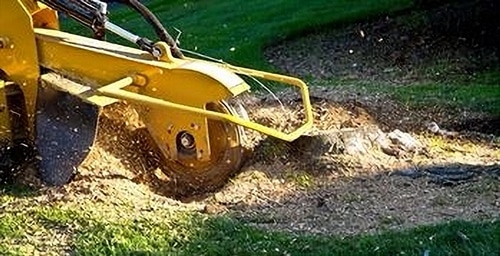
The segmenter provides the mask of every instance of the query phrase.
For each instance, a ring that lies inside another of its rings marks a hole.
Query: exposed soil
[[[495,1],[484,0],[482,1],[457,1],[453,4],[448,4],[429,10],[415,10],[405,15],[397,16],[385,16],[372,21],[357,23],[340,27],[325,28],[323,32],[305,35],[299,39],[286,41],[268,48],[266,54],[270,62],[286,72],[301,77],[310,77],[320,79],[332,79],[331,85],[344,84],[344,88],[336,93],[342,98],[346,94],[355,100],[368,97],[378,102],[369,105],[367,110],[384,128],[395,127],[396,122],[400,122],[399,127],[420,133],[425,124],[407,120],[422,119],[434,121],[453,130],[500,134],[500,117],[444,105],[429,105],[420,109],[410,109],[405,106],[398,106],[377,98],[374,92],[367,92],[355,86],[346,91],[345,81],[363,81],[367,83],[377,83],[404,86],[416,83],[426,83],[434,81],[452,82],[473,79],[477,73],[498,69],[500,53],[500,32],[500,24],[496,18],[500,13],[500,4]],[[391,111],[397,111],[398,115],[393,115]]]
[[[477,133],[457,132],[451,136],[411,133],[425,147],[425,152],[401,156],[388,154],[375,147],[364,154],[347,154],[343,152],[327,152],[314,149],[304,152],[305,148],[252,134],[254,151],[242,170],[238,173],[223,187],[212,192],[186,197],[186,189],[192,189],[174,176],[163,173],[156,163],[154,150],[143,147],[140,128],[134,128],[134,115],[128,115],[128,123],[118,122],[113,116],[123,118],[123,109],[127,109],[127,105],[122,105],[103,114],[102,121],[103,128],[98,135],[98,140],[88,159],[73,182],[61,188],[43,189],[37,199],[41,203],[81,204],[86,201],[101,202],[113,205],[131,205],[141,214],[157,207],[172,207],[178,210],[194,210],[209,214],[225,214],[256,226],[277,230],[300,232],[351,235],[362,232],[375,232],[382,229],[408,227],[454,219],[489,219],[498,217],[500,210],[500,145],[498,137]],[[340,129],[361,129],[378,125],[377,120],[369,113],[369,106],[379,101],[354,101],[348,98],[341,100],[328,97],[324,88],[313,88],[315,126],[311,134]],[[284,129],[296,121],[294,116],[286,118],[277,104],[257,98],[253,102],[259,102],[260,108],[249,104],[250,114],[253,118]],[[391,111],[400,118],[408,116],[415,122],[425,122],[408,114],[410,110],[401,112]],[[397,123],[387,124],[387,129],[401,129]],[[281,99],[293,96],[279,93]],[[290,107],[287,112],[294,112],[295,107]],[[387,99],[390,104],[398,104]]]
[[[75,203],[90,200],[120,204],[126,203],[139,208],[147,208],[154,204],[169,205],[178,209],[193,209],[209,214],[227,214],[250,224],[275,230],[287,230],[303,232],[348,235],[391,228],[402,228],[454,219],[490,219],[500,217],[500,140],[498,136],[498,119],[482,113],[464,113],[437,106],[417,109],[402,105],[385,95],[356,90],[347,86],[340,89],[312,85],[311,92],[315,116],[315,125],[311,134],[348,128],[355,129],[375,126],[386,132],[397,129],[409,133],[424,146],[421,152],[402,156],[388,154],[373,146],[366,154],[353,155],[342,152],[305,152],[295,144],[281,142],[247,132],[254,151],[244,167],[221,188],[211,192],[187,197],[186,189],[191,188],[174,176],[166,174],[159,169],[158,158],[153,148],[145,147],[145,140],[134,113],[126,104],[104,112],[101,122],[103,126],[91,154],[73,182],[61,188],[42,189],[37,200],[44,202],[64,202]],[[471,38],[450,40],[431,29],[404,26],[392,17],[312,35],[270,48],[267,53],[271,62],[290,73],[323,78],[335,76],[372,80],[389,80],[398,83],[451,75],[455,72],[474,72],[498,63],[497,50],[488,45],[478,48],[471,47]],[[252,119],[287,130],[296,123],[301,114],[295,94],[285,91],[277,94],[285,105],[286,111],[268,96],[255,96],[242,99]],[[419,73],[422,68],[413,68],[444,58],[457,59],[456,64],[444,73]],[[431,130],[431,121],[441,126],[442,133]],[[479,122],[470,123],[472,119],[487,120],[483,129]],[[451,123],[465,124],[457,130]],[[429,14],[438,17],[441,9]],[[36,179],[28,182],[37,183]]]
[[[404,15],[396,16],[384,16],[372,21],[355,23],[340,27],[323,28],[323,32],[304,35],[299,40],[289,40],[268,48],[266,52],[269,61],[289,73],[302,77],[349,79],[390,82],[395,84],[402,85],[417,81],[434,80],[445,80],[449,81],[466,76],[472,76],[479,72],[498,67],[499,59],[500,27],[497,18],[500,13],[500,5],[497,1],[484,0],[480,1],[458,1],[429,10],[414,10]]]

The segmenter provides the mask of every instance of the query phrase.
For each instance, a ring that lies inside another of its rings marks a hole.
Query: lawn
[[[0,196],[0,204],[9,208],[0,213],[0,250],[3,255],[31,255],[35,250],[58,252],[72,251],[76,255],[245,255],[263,254],[268,255],[428,255],[480,255],[497,255],[500,250],[500,221],[480,222],[455,221],[432,226],[422,226],[407,230],[386,230],[379,233],[343,237],[337,236],[313,235],[268,231],[251,226],[226,216],[211,216],[191,211],[175,210],[169,207],[138,211],[130,206],[90,202],[83,202],[79,205],[56,204],[51,206],[43,205],[35,205],[29,192],[19,196],[19,191],[3,190],[8,195]]]
[[[338,0],[332,1],[312,0],[305,4],[295,1],[278,0],[274,1],[257,0],[253,1],[236,0],[223,2],[210,0],[200,1],[169,1],[151,0],[145,2],[156,14],[174,37],[178,37],[182,48],[226,61],[230,63],[253,68],[278,71],[264,59],[263,51],[266,46],[287,39],[301,36],[307,33],[335,28],[353,22],[369,20],[385,14],[408,11],[415,7],[414,0]],[[430,81],[415,84],[415,86],[395,87],[390,84],[371,84],[369,89],[383,91],[406,103],[417,105],[422,104],[450,104],[455,107],[465,107],[494,114],[500,113],[499,89],[500,83],[499,70],[489,70],[485,74],[479,73],[472,79],[467,79]],[[111,21],[137,34],[156,39],[152,29],[139,15],[119,5],[113,4],[110,9],[110,17]],[[89,34],[87,30],[72,22],[64,22],[63,29]],[[109,39],[122,43],[126,43],[110,34]],[[446,62],[440,67],[427,67],[427,69],[446,68]],[[364,81],[348,81],[348,84],[357,83]],[[302,77],[314,85],[312,80]],[[314,47],[313,44],[303,47]],[[409,23],[415,22],[409,19]]]
[[[195,50],[201,53],[233,63],[258,68],[269,67],[263,58],[262,51],[267,44],[290,37],[297,36],[307,31],[324,29],[329,26],[335,26],[357,20],[365,19],[400,10],[406,9],[412,6],[412,0],[337,0],[333,1],[313,0],[304,3],[297,1],[277,0],[273,1],[259,0],[252,1],[236,0],[222,2],[213,0],[195,1],[170,1],[152,0],[145,2],[162,21],[173,36],[178,36],[175,28],[183,32],[180,36],[181,47],[190,50]],[[140,35],[146,35],[153,39],[154,35],[148,24],[139,16],[133,12],[124,10],[113,4],[110,13],[111,21]],[[73,23],[65,28],[72,31],[79,30]]]
[[[267,255],[500,255],[500,221],[456,221],[404,230],[383,230],[376,234],[365,234],[345,237],[279,232],[264,230],[228,216],[215,216],[191,210],[178,210],[167,207],[137,210],[133,205],[125,204],[117,205],[104,202],[81,202],[77,204],[66,204],[62,202],[39,206],[36,192],[24,188],[0,187],[0,255],[31,255],[38,251],[84,255]],[[311,0],[306,2],[278,0],[184,1],[151,0],[145,2],[164,22],[174,36],[174,27],[182,31],[180,38],[182,48],[196,51],[237,64],[257,68],[272,69],[265,61],[262,52],[266,45],[287,38],[303,35],[306,31],[317,30],[411,8],[413,0]],[[151,30],[137,15],[116,6],[112,7],[111,18],[113,22],[133,31],[154,38]],[[431,84],[416,88],[402,87],[393,92],[404,101],[418,102],[441,90],[441,84]],[[454,97],[460,100],[470,92],[469,87],[454,87],[446,97]],[[477,87],[477,97],[499,95],[496,87],[490,91]],[[64,28],[73,31],[82,31],[75,23],[65,22]],[[491,76],[497,81],[494,74],[483,78],[481,85],[488,86]],[[498,110],[494,106],[491,111]]]

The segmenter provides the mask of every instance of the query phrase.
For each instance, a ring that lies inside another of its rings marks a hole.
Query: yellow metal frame
[[[71,93],[90,103],[102,106],[120,100],[130,101],[148,107],[141,113],[151,134],[164,154],[176,159],[177,149],[170,147],[176,144],[176,134],[187,129],[195,137],[198,161],[210,161],[210,144],[206,119],[214,119],[232,123],[287,141],[292,141],[311,128],[313,120],[308,88],[301,80],[286,76],[223,64],[189,58],[179,59],[173,58],[167,45],[161,41],[155,45],[163,52],[159,59],[155,59],[151,54],[140,50],[59,31],[59,25],[56,12],[33,0],[7,0],[0,9],[0,38],[7,47],[0,49],[0,69],[7,73],[9,79],[21,85],[25,96],[31,132],[33,130],[37,90],[39,85],[39,79],[50,82],[57,89]],[[270,80],[297,87],[300,92],[304,109],[305,119],[301,126],[289,134],[230,114],[207,110],[208,103],[226,100],[249,90],[250,86],[237,75],[247,75],[262,79]],[[41,75],[39,71],[40,66],[61,74],[73,81],[88,86],[88,90],[81,91],[58,85],[54,78]]]
[[[71,70],[76,74],[83,74],[86,80],[94,83],[95,93],[85,95],[85,99],[91,101],[96,100],[96,95],[100,95],[144,104],[150,106],[159,107],[191,113],[214,119],[227,121],[287,141],[292,141],[311,128],[313,120],[308,88],[304,82],[296,78],[224,64],[214,63],[189,58],[183,59],[172,59],[168,61],[155,61],[147,53],[131,48],[125,47],[81,37],[54,30],[35,29],[39,48],[41,65],[56,70]],[[188,98],[194,94],[202,95],[205,100],[217,101],[233,97],[249,89],[248,85],[233,74],[248,75],[263,79],[275,81],[297,87],[300,91],[305,115],[304,123],[293,132],[287,133],[253,122],[227,114],[206,110],[200,105],[193,104]],[[192,87],[178,86],[167,81],[174,79],[170,73],[175,73],[175,70],[193,71],[185,74],[178,83],[190,84],[190,75],[200,74],[217,83],[213,84],[204,81],[198,86]],[[168,87],[171,93],[160,92],[160,87]],[[60,58],[64,55],[74,58]],[[131,90],[129,86],[140,87]],[[168,47],[164,46],[163,50],[167,51]]]
[[[268,79],[294,85],[300,89],[305,108],[306,117],[304,124],[291,133],[287,133],[241,118],[231,115],[175,103],[168,101],[139,94],[122,89],[134,83],[133,77],[126,77],[96,90],[103,95],[116,98],[145,104],[155,106],[202,115],[212,119],[226,121],[254,130],[279,139],[287,141],[293,141],[303,134],[312,127],[313,120],[312,117],[312,109],[309,100],[309,93],[306,85],[300,80],[288,77],[259,71],[251,70],[253,74],[258,74]],[[242,69],[238,71],[244,72]]]
[[[0,69],[7,75],[7,79],[14,82],[20,86],[26,99],[26,105],[28,118],[30,137],[34,137],[34,119],[39,71],[36,44],[34,38],[33,23],[32,14],[44,8],[38,6],[34,1],[20,0],[5,0],[1,2],[0,13]]]

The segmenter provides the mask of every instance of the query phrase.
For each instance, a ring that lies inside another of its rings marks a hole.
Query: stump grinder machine
[[[135,0],[1,0],[0,8],[0,176],[6,177],[19,173],[25,164],[34,162],[39,176],[46,184],[58,186],[70,181],[92,147],[98,127],[99,115],[103,109],[118,102],[125,102],[136,109],[150,136],[168,166],[177,172],[200,180],[200,184],[213,185],[241,167],[243,155],[242,144],[242,129],[246,128],[286,141],[292,141],[309,129],[312,124],[312,113],[307,87],[300,79],[236,66],[225,63],[188,55],[167,32],[158,19],[145,5]],[[249,120],[227,102],[252,88],[244,77],[275,82],[291,86],[300,92],[304,119],[300,125],[289,133]],[[110,1],[126,5],[137,12],[154,28],[158,40],[153,41],[124,29],[110,21],[107,8]],[[90,28],[94,37],[86,37],[61,31],[58,15],[65,15]],[[105,41],[106,32],[112,33],[132,43],[136,47],[117,44]]]

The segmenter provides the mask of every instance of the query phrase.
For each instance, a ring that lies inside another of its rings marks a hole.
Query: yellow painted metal
[[[156,106],[183,112],[196,114],[217,120],[221,120],[237,124],[244,127],[287,141],[293,141],[309,129],[312,127],[312,112],[310,115],[311,108],[306,108],[306,118],[303,124],[293,132],[287,133],[238,117],[218,112],[211,111],[172,102],[136,93],[121,89],[132,84],[133,79],[130,77],[126,77],[97,90],[104,95],[127,100],[133,102],[137,102],[149,105]],[[303,91],[303,96],[308,96],[308,91],[307,89]],[[305,100],[306,103],[310,101]]]
[[[222,64],[207,62],[188,58],[184,60],[176,59],[170,62],[164,62],[156,61],[143,52],[135,49],[111,44],[56,31],[36,29],[38,44],[41,51],[40,57],[42,65],[67,73],[72,71],[76,74],[85,74],[87,78],[93,81],[95,88],[103,87],[98,91],[108,96],[141,103],[159,108],[166,108],[194,114],[204,117],[232,122],[277,138],[290,141],[295,139],[309,129],[312,125],[312,110],[309,99],[308,89],[305,83],[296,78]],[[249,86],[233,73],[250,75],[295,86],[300,90],[304,107],[305,119],[301,127],[290,133],[286,133],[246,120],[225,114],[208,111],[203,108],[207,102],[215,102],[235,96],[244,91],[248,90]],[[148,84],[132,90],[117,89],[133,85],[134,80],[133,76],[139,74],[147,78]],[[157,116],[159,120],[166,120],[169,116]],[[168,130],[168,125],[163,124],[162,133]],[[73,58],[64,58],[58,57],[67,55]],[[45,54],[50,49],[50,54]],[[189,115],[189,119],[194,117]]]
[[[138,50],[52,30],[36,29],[38,43],[40,51],[40,61],[43,66],[75,76],[85,73],[85,79],[102,93],[107,96],[135,102],[150,106],[154,110],[159,110],[152,114],[154,126],[160,126],[159,120],[163,120],[161,127],[156,130],[160,141],[167,141],[164,134],[169,130],[169,115],[178,111],[186,113],[177,117],[187,119],[185,123],[192,123],[193,118],[200,117],[228,121],[266,134],[283,140],[292,141],[312,127],[312,110],[309,99],[308,88],[301,80],[286,76],[223,64],[214,63],[193,59],[174,59],[168,62],[154,60],[148,54]],[[305,119],[301,127],[290,133],[285,133],[269,127],[226,114],[205,110],[204,105],[208,102],[215,102],[233,97],[244,91],[248,90],[249,86],[234,73],[250,75],[295,86],[300,90],[304,107]],[[133,75],[139,75],[147,78],[147,85],[130,88],[134,81]],[[174,110],[161,114],[163,108]],[[63,58],[60,56],[72,56]]]
[[[43,3],[38,3],[38,5],[34,8],[31,11],[32,18],[33,22],[33,26],[36,28],[42,28],[59,29],[59,22],[57,12],[42,4]]]
[[[196,60],[182,60],[174,59],[168,62],[154,60],[149,54],[139,50],[74,35],[54,30],[36,29],[40,61],[41,65],[79,81],[94,88],[98,88],[122,77],[130,75],[134,76],[136,81],[142,81],[135,86],[126,89],[141,94],[156,98],[166,99],[180,104],[203,109],[208,102],[217,102],[221,100],[230,98],[249,89],[248,85],[239,77],[226,69],[214,65],[207,62],[200,64],[193,64]],[[174,146],[178,132],[188,131],[195,137],[198,160],[203,161],[210,160],[210,146],[207,134],[207,121],[205,116],[199,115],[188,115],[151,106],[141,114],[150,132],[164,154],[173,158],[177,158],[177,150]],[[97,95],[83,94],[84,100],[93,101]]]
[[[52,10],[32,0],[9,1],[0,8],[0,36],[7,46],[0,50],[0,67],[14,82],[21,84],[26,98],[30,124],[34,124],[33,119],[37,83],[40,65],[63,75],[78,83],[88,85],[91,89],[80,92],[69,83],[58,89],[74,94],[89,102],[101,106],[108,104],[116,99],[131,101],[144,106],[141,114],[154,139],[164,154],[174,159],[179,157],[175,147],[178,134],[186,130],[195,137],[197,151],[196,161],[209,161],[212,149],[210,145],[208,119],[212,119],[231,123],[255,130],[288,141],[294,140],[312,126],[312,114],[307,87],[300,79],[223,64],[208,62],[190,58],[180,59],[173,58],[167,45],[161,42],[155,45],[164,53],[159,60],[154,59],[149,53],[135,49],[58,31],[57,14]],[[206,110],[207,104],[221,102],[249,90],[249,86],[236,74],[249,75],[298,87],[301,93],[304,107],[305,120],[301,127],[289,134],[238,117],[228,111]],[[41,80],[48,81],[57,78],[44,75]]]
[[[190,187],[200,192],[205,191],[210,191],[224,183],[231,174],[240,169],[244,159],[246,152],[243,148],[243,128],[232,123],[210,119],[207,122],[208,130],[207,134],[210,140],[212,151],[210,161],[199,161],[195,158],[185,158],[181,160],[170,160],[162,170],[167,174],[176,173],[181,180],[188,181]],[[232,107],[225,102],[220,102],[206,105],[208,110],[237,116],[238,114]]]
[[[20,85],[26,100],[26,110],[30,127],[28,128],[30,137],[33,138],[34,133],[34,119],[38,80],[39,74],[39,68],[37,56],[37,50],[34,38],[35,38],[31,13],[37,11],[38,7],[34,1],[30,0],[11,0],[9,1],[2,1],[0,12],[0,69],[7,75],[8,79]]]
[[[92,92],[92,88],[73,81],[64,77],[60,74],[49,72],[41,75],[40,79],[42,83],[41,86],[49,86],[58,91],[65,92],[76,96],[80,98],[85,102],[96,105],[96,106],[103,107],[110,105],[119,101],[117,99],[99,95],[94,95],[96,94]]]

